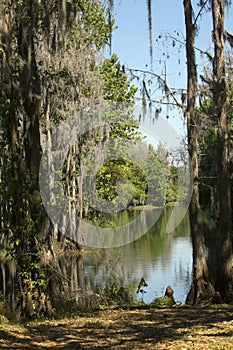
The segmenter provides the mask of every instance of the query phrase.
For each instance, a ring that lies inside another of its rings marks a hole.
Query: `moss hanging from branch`
[[[147,4],[148,18],[149,34],[150,51],[150,56],[151,70],[152,68],[153,57],[153,53],[152,36],[152,11],[151,0],[147,0]]]

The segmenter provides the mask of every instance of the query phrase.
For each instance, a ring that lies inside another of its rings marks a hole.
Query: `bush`
[[[159,297],[155,299],[154,300],[151,304],[151,306],[158,307],[172,307],[175,303],[173,299],[173,298],[166,296],[163,296]]]
[[[112,304],[116,303],[120,304],[125,303],[130,303],[133,301],[133,297],[132,297],[130,292],[127,287],[123,286],[119,286],[116,282],[104,287],[101,294],[107,300],[108,304]]]

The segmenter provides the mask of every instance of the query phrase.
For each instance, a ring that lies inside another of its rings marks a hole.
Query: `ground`
[[[81,314],[73,318],[40,322],[32,322],[22,325],[4,322],[0,323],[0,349],[26,349],[30,350],[37,349],[41,350],[50,349],[73,349],[114,349],[140,350],[143,349],[177,349],[181,350],[190,349],[219,349],[233,349],[233,306],[222,306],[220,307],[175,307],[168,309],[148,309],[144,308],[140,309],[120,310],[104,310],[90,314]]]

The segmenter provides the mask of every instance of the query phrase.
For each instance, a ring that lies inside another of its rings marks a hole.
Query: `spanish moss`
[[[151,68],[152,70],[153,60],[153,53],[152,36],[152,11],[151,0],[147,0],[147,4],[148,18],[149,34],[150,51],[150,58]]]

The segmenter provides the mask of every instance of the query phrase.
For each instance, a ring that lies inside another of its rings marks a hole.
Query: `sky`
[[[149,47],[149,34],[147,16],[147,0],[115,0],[114,5],[114,13],[115,23],[118,28],[114,31],[112,41],[112,52],[117,54],[122,64],[129,68],[144,70],[150,70],[166,79],[169,87],[173,89],[186,89],[186,75],[185,52],[184,39],[185,27],[182,0],[152,0],[153,58],[152,67],[150,62]],[[199,34],[196,40],[196,47],[205,51],[211,51],[212,44],[211,37],[212,24],[211,19],[211,12],[203,14],[200,18]],[[181,111],[166,107],[162,113],[165,117],[169,114],[169,121],[177,131],[183,133],[185,126],[182,120],[182,115]],[[232,5],[226,14],[226,29],[233,34],[233,12]],[[198,67],[200,71],[204,68],[202,67],[210,64],[206,58],[201,56],[197,50],[197,57]],[[157,85],[152,83],[151,88],[154,99],[159,100],[162,96],[161,90],[157,90]],[[196,15],[200,9],[196,7],[194,11]],[[137,73],[142,79],[143,73]],[[178,40],[169,39],[171,36]],[[132,82],[136,85],[136,80]]]
[[[122,63],[126,64],[133,68],[150,69],[149,44],[149,40],[147,14],[147,9],[146,0],[116,0],[114,10],[115,18],[118,29],[114,32],[112,44],[112,51],[118,54]],[[158,61],[164,59],[162,51],[170,50],[165,42],[162,46],[162,40],[156,41],[159,35],[164,35],[169,32],[174,35],[174,30],[183,31],[184,24],[182,14],[182,4],[180,1],[180,8],[175,8],[177,1],[162,0],[164,1],[156,1],[156,7],[155,5],[155,1],[152,2],[153,34],[153,49],[154,59],[153,66],[154,70],[158,70],[162,68]],[[174,18],[169,15],[172,13],[177,13]],[[170,13],[168,16],[168,7],[170,9]]]
[[[121,62],[133,68],[138,68],[143,69],[150,68],[149,45],[149,41],[146,0],[115,0],[114,5],[114,17],[118,28],[113,32],[112,51],[116,53],[120,58]],[[179,87],[178,83],[184,80],[184,75],[183,66],[181,66],[181,79],[175,78],[180,69],[176,70],[177,64],[179,57],[183,62],[185,59],[185,50],[184,45],[178,58],[177,45],[172,48],[172,40],[166,42],[164,38],[167,34],[175,37],[179,40],[184,41],[185,26],[184,22],[183,5],[183,0],[152,0],[153,38],[153,53],[154,57],[153,68],[156,72],[161,69],[160,60],[164,60],[168,56],[163,56],[164,52],[169,54],[170,58],[166,60],[169,72],[175,85]],[[211,36],[212,25],[211,20],[211,13],[207,12],[201,17],[199,22],[200,26],[199,34],[196,40],[196,46],[204,51],[209,50],[212,45]],[[226,29],[233,34],[233,4],[226,12]],[[199,13],[199,7],[194,8],[195,14]],[[158,39],[161,34],[162,38]],[[198,2],[196,0],[192,3]]]

